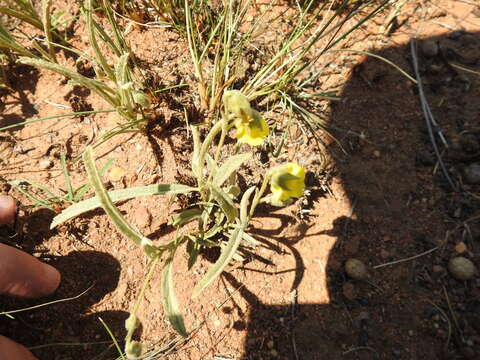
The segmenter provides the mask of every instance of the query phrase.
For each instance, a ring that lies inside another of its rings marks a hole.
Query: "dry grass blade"
[[[435,121],[427,100],[424,92],[423,85],[419,69],[419,62],[417,52],[417,43],[415,39],[411,39],[410,45],[415,75],[417,81],[417,85],[419,92],[419,96],[430,139],[436,156],[440,165],[442,171],[449,184],[454,191],[458,191],[457,187],[452,180],[446,167],[441,156],[434,133],[434,127],[437,133],[437,134],[446,146],[445,140],[442,134]]]

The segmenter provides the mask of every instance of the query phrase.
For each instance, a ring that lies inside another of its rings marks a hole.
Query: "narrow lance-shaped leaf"
[[[187,337],[188,333],[185,327],[183,317],[180,311],[177,299],[175,295],[172,277],[172,268],[174,252],[172,252],[168,259],[167,259],[163,269],[161,281],[162,299],[164,310],[173,328],[182,336]]]
[[[97,43],[95,30],[93,17],[92,15],[93,11],[93,7],[92,0],[87,0],[86,13],[87,27],[90,44],[95,54],[97,60],[103,70],[108,76],[111,81],[116,82],[116,78],[112,69],[108,64],[106,59]]]
[[[198,218],[202,215],[203,211],[202,209],[198,208],[193,208],[189,209],[186,209],[179,213],[172,216],[168,223],[170,225],[176,226],[180,226],[194,220]]]
[[[223,250],[219,258],[215,264],[211,266],[209,270],[205,276],[197,285],[194,289],[192,296],[192,298],[195,298],[209,285],[221,274],[223,270],[228,264],[237,250],[240,243],[242,239],[243,232],[243,228],[241,226],[237,226],[232,233],[229,240],[227,244]]]
[[[213,179],[213,183],[218,186],[222,186],[222,185],[235,171],[239,169],[242,164],[246,161],[251,158],[252,154],[250,153],[246,153],[244,154],[240,154],[234,155],[227,159],[216,172],[216,173]]]
[[[218,277],[234,256],[243,238],[244,230],[248,224],[248,209],[249,199],[256,187],[251,187],[243,194],[241,202],[241,223],[235,227],[225,247],[224,247],[220,256],[216,263],[211,267],[203,279],[198,283],[193,292],[192,297],[193,298],[197,297],[206,287]]]
[[[249,219],[248,216],[248,206],[250,197],[255,190],[256,190],[256,186],[252,186],[246,191],[242,197],[240,205],[240,220],[243,227],[247,227]]]
[[[227,217],[229,222],[234,222],[238,214],[238,210],[230,197],[222,189],[217,186],[210,184],[209,188],[213,197],[217,202]]]
[[[95,166],[91,146],[88,146],[83,155],[84,164],[90,181],[98,197],[103,208],[111,220],[122,234],[134,242],[148,252],[154,249],[153,248],[151,240],[143,236],[133,229],[124,218],[118,209],[113,203],[105,188],[98,172]]]
[[[113,91],[104,84],[96,80],[88,78],[73,71],[69,69],[64,66],[51,62],[39,59],[35,59],[26,57],[20,57],[18,60],[20,63],[40,68],[44,68],[48,70],[56,72],[64,76],[68,77],[82,85],[94,91],[110,104],[115,107],[118,106],[118,102],[114,95]]]
[[[186,193],[197,189],[184,185],[174,184],[170,185],[166,184],[154,184],[145,186],[116,190],[107,193],[113,202],[116,202],[126,200],[142,196],[146,196],[170,194],[170,195],[175,194]],[[54,218],[50,227],[53,228],[62,223],[72,218],[88,211],[92,210],[101,206],[101,202],[98,196],[84,200],[72,205],[64,210]]]

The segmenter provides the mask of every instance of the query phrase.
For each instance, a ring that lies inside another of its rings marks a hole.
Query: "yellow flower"
[[[259,113],[255,110],[251,109],[253,117],[252,118],[248,117],[245,121],[240,118],[235,120],[234,124],[237,130],[236,137],[239,143],[246,143],[253,146],[257,146],[262,144],[265,137],[269,135],[269,130],[268,126],[266,122]]]
[[[275,167],[271,172],[270,188],[272,193],[271,200],[271,204],[277,206],[285,205],[290,198],[297,198],[303,195],[305,184],[304,182],[305,178],[305,171],[302,167],[295,163],[288,163]]]
[[[224,105],[227,112],[232,113],[239,119],[245,122],[249,122],[253,117],[253,110],[250,105],[249,99],[238,90],[228,90],[224,92],[223,99]]]

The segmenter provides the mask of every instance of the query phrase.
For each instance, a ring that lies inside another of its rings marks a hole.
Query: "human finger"
[[[0,335],[0,360],[37,360],[28,349],[17,343],[5,337]]]
[[[40,261],[34,257],[17,249],[0,243],[0,294],[22,297],[33,298],[46,296],[54,292],[60,283],[60,273],[53,267]]]
[[[0,195],[0,225],[3,224],[7,224],[13,221],[14,218],[16,213],[16,205],[15,201],[12,197],[5,195]]]

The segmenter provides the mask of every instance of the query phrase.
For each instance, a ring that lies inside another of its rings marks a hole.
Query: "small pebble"
[[[39,161],[39,168],[44,170],[47,169],[51,168],[53,165],[53,161],[48,159],[43,160]]]
[[[455,247],[455,251],[460,254],[464,253],[467,249],[467,247],[465,243],[463,242],[459,242]]]
[[[380,256],[383,257],[381,258],[385,260],[389,258],[390,257],[390,253],[387,250],[383,249],[382,249],[380,253]]]
[[[380,151],[376,150],[374,151],[373,151],[372,155],[374,156],[372,157],[379,158],[381,155]]]
[[[422,52],[425,57],[433,57],[437,56],[439,51],[439,47],[437,42],[432,40],[427,40],[422,43]]]
[[[465,166],[463,173],[465,182],[466,182],[473,185],[475,184],[479,184],[480,182],[480,163],[473,163],[466,167]]]
[[[360,313],[358,317],[360,321],[365,320],[369,320],[370,318],[370,316],[368,312],[363,311],[361,312]]]
[[[448,266],[449,271],[455,279],[464,281],[469,280],[473,278],[476,272],[476,268],[472,261],[464,257],[455,257],[450,260]]]
[[[123,168],[116,166],[118,167],[112,167],[109,172],[108,175],[109,180],[113,182],[116,182],[122,179],[122,178],[125,174],[125,170]]]
[[[348,300],[352,301],[356,299],[356,294],[354,285],[350,282],[347,282],[342,285],[343,294]]]
[[[269,349],[273,349],[274,345],[274,341],[273,340],[269,340],[266,344]]]
[[[436,162],[435,156],[431,153],[427,151],[423,151],[416,154],[416,161],[419,165],[426,166],[431,166],[435,164]]]
[[[480,145],[476,136],[472,134],[464,134],[460,139],[461,146],[463,151],[470,154],[475,153],[480,149]]]
[[[358,280],[364,280],[367,278],[368,274],[367,269],[364,263],[357,259],[351,258],[346,261],[345,266],[345,271],[347,275],[353,279]]]

